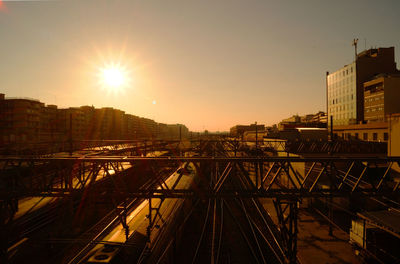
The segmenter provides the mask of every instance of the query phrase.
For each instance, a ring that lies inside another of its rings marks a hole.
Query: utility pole
[[[256,136],[256,143],[255,141],[256,145],[256,154],[258,150],[258,134],[257,121],[255,122]]]
[[[181,157],[182,155],[182,144],[181,146],[182,142],[182,125],[179,125],[179,152]]]
[[[69,124],[69,129],[70,133],[69,138],[69,155],[72,156],[73,148],[72,133],[73,133],[72,128],[72,113],[70,113]]]

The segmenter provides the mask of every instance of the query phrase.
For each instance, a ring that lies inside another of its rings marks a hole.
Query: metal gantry
[[[100,156],[90,155],[77,157],[68,155],[45,157],[6,157],[0,158],[1,171],[0,182],[1,216],[3,224],[18,210],[18,199],[28,196],[40,196],[63,197],[79,194],[102,178],[108,178],[114,181],[112,194],[124,199],[129,198],[144,198],[149,200],[149,233],[156,217],[163,218],[158,212],[163,200],[167,198],[237,199],[273,198],[281,233],[281,242],[284,246],[286,255],[290,262],[294,263],[296,255],[298,201],[306,197],[348,197],[353,195],[369,197],[374,196],[400,197],[399,182],[394,180],[394,176],[398,176],[392,169],[393,165],[400,165],[400,157],[301,157],[247,156],[241,149],[241,143],[237,140],[198,140],[185,151],[197,152],[198,157],[173,156],[167,157],[144,157],[130,155],[167,148],[174,153],[180,153],[182,149],[176,148],[177,142],[161,142],[148,144],[135,142],[136,146],[128,145],[120,145],[109,148],[103,147],[101,151],[110,151],[111,156]],[[118,174],[128,167],[133,168],[144,164],[152,170],[156,184],[142,188],[130,188],[118,183]],[[186,169],[189,164],[195,168],[200,188],[179,188],[180,177],[176,177],[173,182],[167,185],[161,173],[163,167],[184,166]],[[122,224],[126,219],[126,208],[120,207],[118,211]],[[238,185],[226,184],[233,180],[247,184]],[[153,204],[151,199],[160,199],[160,203]],[[253,169],[255,173],[250,173],[249,167]],[[94,146],[92,150],[99,150]]]
[[[334,157],[313,158],[291,157],[128,157],[112,157],[79,157],[23,158],[0,158],[2,166],[1,186],[8,186],[0,192],[2,199],[25,196],[63,196],[80,190],[95,180],[99,173],[105,176],[111,176],[115,172],[120,171],[124,165],[133,165],[143,163],[151,164],[157,170],[170,163],[192,163],[198,170],[201,179],[204,166],[211,166],[217,169],[216,174],[209,189],[200,190],[201,194],[211,198],[236,196],[251,197],[318,197],[327,195],[340,196],[356,194],[378,196],[383,193],[387,195],[399,195],[399,182],[393,180],[391,168],[395,164],[399,164],[400,157],[383,157],[379,158],[363,157],[350,158]],[[254,164],[258,169],[257,177],[252,179],[252,186],[246,189],[228,190],[221,190],[221,187],[228,178],[236,175],[232,174],[233,169],[243,172],[244,177],[250,177],[245,173],[247,164]],[[185,196],[197,195],[194,190],[181,190],[177,188],[172,190],[164,188],[158,188],[142,190],[131,190],[125,193],[125,196],[178,198]]]
[[[352,155],[359,154],[387,154],[387,142],[372,142],[357,140],[344,140],[340,139],[336,140],[292,140],[270,139],[264,140],[262,145],[265,150],[269,150],[273,152],[280,152],[300,154],[326,155],[327,154],[348,154]]]

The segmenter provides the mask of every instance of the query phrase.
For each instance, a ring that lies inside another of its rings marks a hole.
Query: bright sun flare
[[[121,70],[114,68],[110,68],[108,69],[104,69],[103,72],[104,83],[112,87],[118,87],[124,84],[124,76],[121,71]]]
[[[125,84],[125,77],[121,69],[110,67],[111,68],[106,68],[102,70],[102,76],[104,84],[110,87],[117,88]]]
[[[121,65],[118,63],[109,63],[111,64],[106,64],[101,68],[99,68],[98,75],[98,80],[101,87],[110,93],[124,93],[126,88],[130,87],[131,83],[130,73],[125,66]]]

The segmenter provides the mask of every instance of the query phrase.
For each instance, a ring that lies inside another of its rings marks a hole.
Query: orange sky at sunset
[[[98,107],[112,106],[138,116],[147,117],[163,123],[183,123],[192,131],[225,131],[237,124],[261,123],[271,125],[294,114],[309,114],[325,109],[325,72],[334,70],[353,60],[355,53],[350,41],[355,37],[366,40],[368,46],[395,46],[396,51],[400,50],[398,28],[400,23],[396,8],[388,8],[372,3],[358,16],[354,18],[353,13],[359,10],[358,4],[350,2],[345,10],[338,5],[331,5],[323,1],[308,1],[300,3],[296,1],[157,1],[74,1],[0,1],[0,31],[1,41],[0,56],[5,63],[0,64],[0,92],[12,96],[36,98],[47,104],[56,104],[60,107],[91,105]],[[99,70],[110,64],[119,64],[129,82],[118,90],[107,89],[100,84]],[[382,26],[388,30],[381,31]]]

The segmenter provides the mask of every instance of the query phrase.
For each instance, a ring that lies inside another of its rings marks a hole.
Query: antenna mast
[[[355,61],[357,58],[357,49],[358,37],[357,39],[353,39],[353,43],[352,44],[355,48]]]

